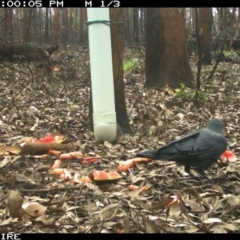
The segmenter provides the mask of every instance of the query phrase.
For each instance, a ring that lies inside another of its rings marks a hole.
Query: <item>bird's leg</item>
[[[206,179],[208,180],[208,182],[212,183],[212,180],[208,178],[203,169],[198,169],[200,174]]]
[[[208,180],[208,182],[212,183],[212,180],[209,179],[205,173],[204,170],[200,169],[198,169],[198,171],[204,178]],[[193,174],[191,173],[190,168],[189,166],[185,166],[185,170],[191,177],[196,179],[197,177]]]

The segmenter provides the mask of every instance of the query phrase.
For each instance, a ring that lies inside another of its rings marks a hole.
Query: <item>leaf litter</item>
[[[88,50],[80,48],[69,49],[65,52],[51,55],[48,69],[39,69],[36,63],[17,62],[11,63],[14,68],[1,68],[1,87],[0,141],[0,167],[1,171],[0,182],[0,212],[2,220],[0,230],[5,232],[40,233],[148,233],[207,233],[211,232],[222,233],[240,232],[240,181],[239,176],[240,164],[237,158],[240,151],[239,106],[240,90],[239,65],[230,63],[221,62],[219,68],[229,69],[223,77],[217,71],[204,98],[197,102],[193,101],[187,91],[180,98],[170,86],[163,89],[144,89],[144,61],[141,51],[126,49],[124,57],[130,60],[133,56],[138,60],[134,68],[125,70],[124,75],[126,104],[130,124],[133,131],[132,135],[120,135],[115,143],[103,142],[96,142],[93,134],[89,129],[90,72]],[[199,175],[199,179],[191,179],[183,168],[172,162],[160,161],[133,162],[124,172],[119,172],[121,179],[115,183],[108,182],[98,185],[94,183],[83,183],[79,180],[75,182],[69,179],[78,176],[89,176],[96,171],[116,171],[119,165],[134,158],[136,152],[160,147],[190,131],[203,127],[213,117],[220,117],[225,123],[225,133],[229,143],[229,150],[235,153],[236,158],[224,158],[207,171],[208,176],[213,180],[214,184],[207,183]],[[17,155],[20,149],[14,146],[37,139],[43,139],[50,142],[48,135],[54,132],[61,132],[59,143],[75,145],[77,151],[83,153],[83,157],[78,158],[71,155],[71,161],[61,161],[61,167],[70,174],[68,178],[61,178],[50,173],[52,168],[60,154],[66,154],[70,151],[60,151],[52,155],[46,154],[35,157],[31,154]],[[191,59],[192,69],[196,75],[196,63]],[[206,78],[204,70],[202,79]]]

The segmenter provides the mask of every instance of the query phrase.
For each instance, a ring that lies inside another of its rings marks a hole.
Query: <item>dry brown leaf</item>
[[[222,194],[224,194],[224,192],[221,186],[216,184],[212,184],[211,188]]]
[[[174,202],[174,203],[170,205],[169,210],[169,216],[172,217],[178,218],[180,215],[182,211],[180,206],[178,202]]]
[[[163,208],[168,206],[169,203],[173,201],[172,195],[170,194],[168,195],[164,198],[164,199],[157,203],[153,204],[153,205],[152,209],[154,210]]]
[[[8,199],[8,203],[7,203],[10,215],[13,218],[20,218],[22,216],[21,211],[23,202],[23,198],[19,191],[17,190],[10,190],[9,193]]]
[[[229,223],[228,224],[224,224],[224,228],[228,230],[234,231],[238,230],[238,228],[235,224]]]
[[[38,126],[39,120],[36,116],[35,121],[34,125],[29,129],[29,130],[33,132],[35,131]]]
[[[240,165],[236,165],[236,163],[232,163],[228,164],[228,165],[226,169],[226,172],[240,172]]]
[[[193,212],[202,212],[203,210],[202,211],[202,206],[198,203],[195,201],[189,199],[185,199],[184,202],[187,206],[188,204],[191,209],[190,211]]]
[[[224,229],[224,225],[222,224],[218,224],[214,225],[214,226],[210,228],[211,232],[216,233],[226,233],[228,232]]]
[[[43,224],[45,226],[55,226],[54,219],[49,219],[46,214],[44,214],[34,219],[35,222],[39,222]]]
[[[186,226],[185,231],[187,233],[194,233],[198,232],[199,228],[196,227],[192,225],[188,226]]]
[[[129,193],[129,197],[130,196],[133,198],[137,198],[140,193],[143,192],[143,186],[144,186],[146,181],[142,181],[137,190],[133,191],[134,192]]]
[[[127,212],[126,215],[124,217],[124,224],[123,225],[124,229],[124,233],[130,233],[129,229],[130,229],[129,215]]]
[[[151,221],[144,216],[142,214],[142,220],[144,225],[145,231],[143,232],[148,233],[160,233],[160,231],[158,227]]]
[[[78,228],[78,233],[86,233],[87,229],[82,225],[81,224]]]
[[[148,136],[149,135],[150,136],[154,136],[156,134],[157,128],[156,126],[151,126],[149,130]]]
[[[18,183],[27,183],[32,185],[36,185],[38,184],[31,179],[22,174],[17,174],[15,177],[15,181]]]
[[[175,94],[175,90],[171,88],[168,86],[167,85],[164,89],[164,91],[165,91],[170,95],[174,95]]]
[[[225,195],[224,198],[228,203],[231,207],[239,205],[240,201],[239,196],[238,197],[231,194],[227,194],[229,195]]]
[[[9,147],[4,147],[0,148],[0,155],[9,155],[11,152],[11,154],[15,154],[15,155],[20,153],[22,149],[20,146],[7,146]]]
[[[189,194],[190,194],[196,198],[197,202],[197,204],[198,202],[201,208],[202,208],[200,195],[199,194],[196,190],[197,189],[189,188],[187,189],[186,189],[183,191]]]
[[[104,141],[104,146],[105,146],[109,149],[113,148],[112,147],[112,144],[107,141]]]
[[[209,218],[205,220],[204,221],[205,224],[217,223],[221,223],[223,221],[221,219],[217,218]]]
[[[1,161],[0,165],[0,168],[2,168],[9,164],[12,164],[17,161],[20,157],[21,156],[9,157],[11,156],[8,156],[4,157],[5,158]]]
[[[109,220],[114,218],[117,212],[118,208],[121,205],[118,203],[114,203],[116,204],[111,204],[102,209],[99,213],[99,218],[103,220],[109,219],[107,220]]]
[[[31,202],[29,203],[24,203],[22,206],[22,208],[27,215],[32,217],[35,218],[42,216],[46,211],[48,209],[44,206],[43,206],[36,202]]]
[[[8,224],[16,223],[14,222],[18,221],[18,218],[13,218],[15,219],[10,218],[6,218],[8,219],[2,221],[1,223],[0,221],[0,226],[6,227],[10,225]]]

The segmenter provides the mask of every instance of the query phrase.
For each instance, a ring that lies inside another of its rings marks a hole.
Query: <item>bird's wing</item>
[[[226,150],[227,146],[227,142],[225,137],[223,135],[207,129],[204,129],[199,132],[194,134],[189,135],[179,140],[174,142],[174,147],[176,147],[178,151],[183,152],[187,154],[192,156],[197,155],[197,158],[200,159],[212,157],[220,157],[222,153]]]
[[[176,146],[174,145],[179,143],[182,145],[186,144],[187,146],[188,144],[188,142],[196,141],[196,140],[199,136],[201,132],[200,131],[202,130],[198,130],[196,131],[191,132],[184,136],[180,138],[169,143],[163,147],[160,148],[163,148],[167,147],[170,145]]]

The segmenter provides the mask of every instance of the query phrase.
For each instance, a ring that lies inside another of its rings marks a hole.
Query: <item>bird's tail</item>
[[[156,155],[156,149],[152,150],[146,151],[136,154],[137,158],[138,157],[150,158],[154,160],[155,158],[156,160],[160,158],[158,157],[160,156]]]
[[[137,154],[136,156],[139,157],[143,157],[150,158],[154,160],[172,160],[180,156],[181,158],[181,154],[174,146],[168,145],[161,148],[152,150],[145,151]]]

